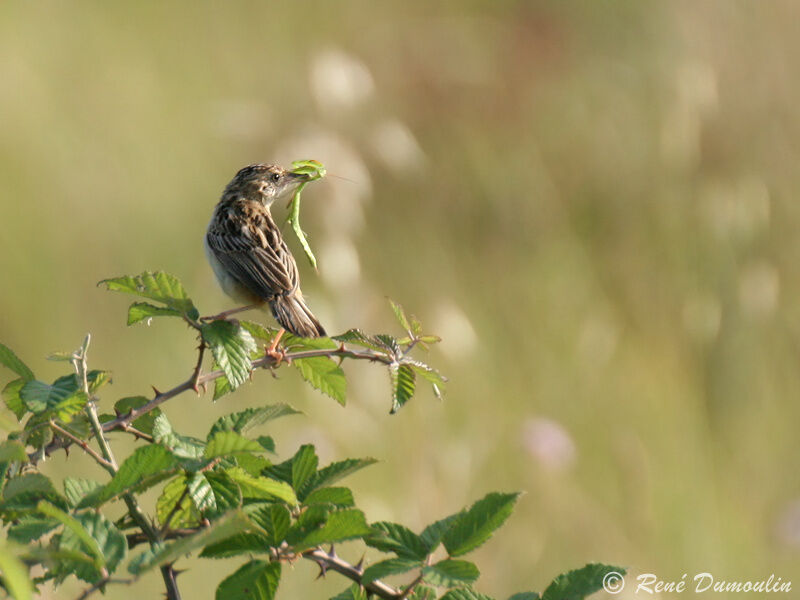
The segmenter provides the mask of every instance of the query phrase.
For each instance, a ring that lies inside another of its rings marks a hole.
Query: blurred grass
[[[1,3],[0,8],[0,274],[0,336],[45,378],[60,374],[44,354],[77,346],[87,330],[93,332],[92,366],[115,371],[112,399],[183,381],[193,363],[193,341],[180,324],[124,328],[126,300],[93,287],[101,278],[156,268],[177,274],[206,314],[228,307],[200,250],[204,228],[222,187],[241,165],[259,161],[319,158],[336,176],[306,190],[303,221],[320,261],[320,278],[302,265],[304,289],[329,330],[392,328],[385,294],[403,303],[446,341],[432,358],[452,379],[447,400],[439,405],[422,395],[391,419],[385,377],[368,366],[350,365],[352,398],[346,410],[303,388],[289,370],[275,382],[263,374],[238,394],[213,406],[207,398],[179,397],[166,408],[172,423],[187,433],[203,433],[216,416],[257,402],[289,400],[307,412],[275,430],[279,449],[288,456],[302,442],[316,443],[324,460],[370,454],[384,461],[350,481],[372,519],[392,518],[419,527],[494,489],[527,491],[510,523],[477,556],[483,575],[478,589],[498,597],[523,589],[541,589],[553,575],[593,559],[673,578],[705,569],[727,579],[798,576],[797,443],[800,320],[799,205],[800,87],[791,70],[800,45],[794,31],[800,10],[795,2],[769,2],[598,2],[280,3]],[[283,578],[281,597],[324,597],[346,587],[341,579],[313,582],[308,564]],[[186,597],[204,597],[236,563],[228,561],[193,569],[182,583]],[[60,476],[80,467],[58,455],[47,468]],[[535,432],[544,418],[562,445]],[[108,598],[128,598],[141,590],[111,589]],[[81,475],[103,477],[90,466]],[[154,577],[145,593],[160,590]]]

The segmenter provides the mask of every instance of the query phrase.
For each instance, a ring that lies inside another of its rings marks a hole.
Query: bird
[[[229,297],[245,305],[225,312],[210,318],[224,318],[245,310],[268,307],[281,328],[271,344],[272,353],[285,330],[299,337],[313,338],[326,336],[325,330],[306,304],[301,291],[297,264],[271,214],[270,208],[275,200],[286,198],[311,177],[305,174],[295,173],[277,165],[254,164],[240,169],[225,189],[213,212],[204,240],[206,255],[221,288]]]

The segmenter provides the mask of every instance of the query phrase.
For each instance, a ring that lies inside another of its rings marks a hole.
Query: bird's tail
[[[281,326],[291,333],[300,337],[313,338],[326,336],[325,330],[306,305],[300,293],[289,295],[278,295],[270,304],[273,316]]]

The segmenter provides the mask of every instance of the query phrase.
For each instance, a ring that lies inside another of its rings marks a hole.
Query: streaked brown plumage
[[[299,285],[299,276],[296,263],[270,213],[270,206],[276,199],[288,197],[308,176],[295,174],[275,165],[251,165],[240,170],[226,188],[213,213],[205,238],[205,246],[208,259],[223,290],[234,299],[248,305],[268,304],[274,317],[283,328],[300,337],[317,337],[326,335],[324,329],[305,304]]]

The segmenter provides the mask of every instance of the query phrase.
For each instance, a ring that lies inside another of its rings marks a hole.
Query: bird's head
[[[275,200],[282,198],[295,191],[300,184],[309,180],[309,175],[294,173],[276,165],[255,164],[245,167],[240,170],[226,188],[223,197],[237,196],[259,201],[268,206]]]

